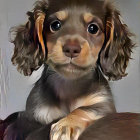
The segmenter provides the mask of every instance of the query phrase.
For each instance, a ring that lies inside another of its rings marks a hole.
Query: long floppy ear
[[[133,44],[131,39],[130,38],[132,35],[129,31],[127,27],[127,25],[123,24],[120,18],[120,14],[117,10],[112,8],[113,7],[108,5],[106,13],[106,29],[105,40],[104,45],[100,53],[100,66],[103,72],[109,79],[110,80],[118,80],[127,75],[125,71],[128,64],[129,60],[131,57],[132,48],[134,47],[134,44]]]
[[[11,28],[11,32],[16,34],[15,35],[14,39],[10,42],[14,43],[15,47],[14,49],[14,53],[11,59],[14,65],[17,65],[17,70],[22,73],[26,76],[31,75],[33,71],[38,69],[43,63],[47,55],[46,52],[47,52],[46,49],[43,38],[43,25],[45,18],[46,9],[48,5],[47,4],[45,1],[41,2],[41,1],[37,3],[36,2],[35,7],[32,12],[28,12],[27,14],[29,17],[28,22],[24,25],[19,26],[17,27]]]

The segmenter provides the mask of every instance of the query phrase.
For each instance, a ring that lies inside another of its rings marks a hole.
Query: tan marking
[[[60,12],[56,12],[56,15],[58,19],[63,21],[64,20],[68,17],[68,12],[66,11],[58,11]]]
[[[110,36],[109,34],[110,37],[106,45],[105,51],[108,47],[109,45],[113,40],[114,38],[114,24],[113,20],[111,21],[108,20],[106,24],[107,28],[107,32],[109,32]]]
[[[106,102],[108,100],[108,96],[105,96],[103,93],[106,91],[101,91],[93,94],[91,94],[87,96],[85,96],[76,100],[74,104],[73,102],[70,108],[71,110],[72,111],[80,107],[89,106],[99,103]]]
[[[82,49],[81,52],[78,57],[76,57],[73,61],[74,63],[80,66],[84,66],[85,67],[90,65],[94,63],[94,60],[91,54],[91,49],[88,43],[89,42],[86,42],[82,45],[81,46]]]
[[[75,124],[80,123],[78,124],[79,126],[82,125],[82,127],[86,128],[89,124],[90,123],[93,121],[93,118],[89,117],[92,115],[87,114],[89,113],[81,109],[77,109],[75,110],[68,115],[67,118],[73,123],[77,123]]]
[[[91,22],[92,21],[94,16],[90,13],[85,13],[83,17],[84,17],[84,21],[87,23]]]
[[[62,49],[62,42],[58,39],[56,43],[56,44],[53,45],[53,44],[49,42],[49,45],[48,43],[46,44],[51,46],[49,46],[48,55],[48,60],[52,60],[55,64],[56,63],[62,64],[67,62],[68,58],[66,57],[65,56]]]
[[[42,33],[43,31],[43,25],[45,17],[45,14],[41,12],[39,12],[38,14],[37,12],[37,16],[36,14],[37,18],[35,24],[38,36],[39,41],[41,45],[44,56],[44,58],[46,54],[45,50],[45,46]]]
[[[97,58],[98,60],[98,55],[101,49],[100,47],[95,48],[94,46],[92,49],[92,54],[96,62]]]

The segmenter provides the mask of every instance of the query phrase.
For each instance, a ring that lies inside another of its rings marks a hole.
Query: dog
[[[128,29],[127,25],[123,23],[120,17],[120,13],[110,2],[101,0],[49,0],[37,1],[33,10],[27,13],[29,17],[28,22],[24,25],[19,26],[13,29],[16,37],[11,41],[15,44],[14,53],[12,59],[13,64],[17,66],[18,71],[22,73],[26,76],[29,76],[43,64],[44,68],[41,78],[36,83],[27,100],[26,106],[26,110],[20,113],[18,120],[7,128],[4,140],[13,140],[17,139],[36,140],[38,135],[40,140],[44,140],[48,138],[41,134],[45,131],[49,124],[51,124],[49,140],[77,140],[81,134],[85,131],[88,126],[93,125],[98,120],[111,113],[115,113],[116,111],[113,101],[111,90],[109,86],[108,80],[118,80],[127,75],[126,70],[134,45],[131,39],[132,35]]]

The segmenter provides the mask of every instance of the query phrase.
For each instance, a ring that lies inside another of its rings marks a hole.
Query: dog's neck
[[[73,98],[78,98],[76,97],[84,95],[89,92],[90,92],[90,88],[93,84],[94,81],[98,82],[97,78],[98,80],[97,76],[98,77],[95,71],[91,70],[88,74],[78,79],[74,79],[74,80],[67,79],[62,76],[56,72],[54,71],[50,68],[48,68],[47,71],[47,79],[49,86],[53,88],[55,92],[56,96],[60,98],[60,100],[73,100]],[[97,88],[97,85],[96,86]]]

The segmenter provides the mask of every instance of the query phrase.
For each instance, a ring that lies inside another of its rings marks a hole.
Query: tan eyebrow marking
[[[83,17],[85,22],[88,23],[92,21],[94,16],[90,13],[84,13]]]
[[[65,20],[68,16],[68,12],[66,11],[58,11],[60,12],[56,12],[56,15],[59,20]]]

